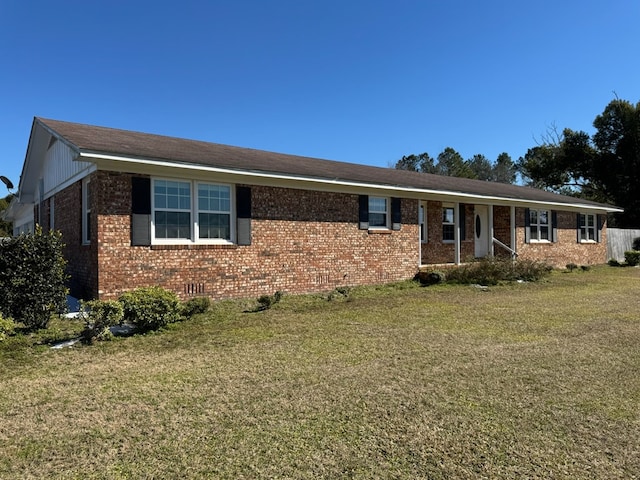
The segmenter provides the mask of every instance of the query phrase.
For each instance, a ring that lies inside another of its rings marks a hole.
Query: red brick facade
[[[194,295],[205,295],[215,299],[252,297],[280,290],[289,293],[329,291],[337,286],[373,284],[412,278],[421,264],[453,263],[455,244],[442,241],[442,202],[426,201],[428,242],[419,245],[418,200],[402,199],[402,225],[400,230],[359,230],[358,195],[251,185],[251,245],[169,245],[131,246],[131,202],[132,174],[98,172],[91,174],[91,243],[82,245],[82,183],[78,182],[55,195],[55,227],[62,231],[71,279],[72,294],[85,298],[115,299],[122,292],[141,286],[159,285],[174,291],[184,298]],[[582,265],[606,262],[604,228],[602,242],[587,245],[576,242],[576,213],[558,212],[559,242],[532,245],[524,242],[524,209],[519,207],[516,211],[517,250],[521,258],[536,258],[560,267],[570,262]],[[511,207],[495,206],[493,210],[494,236],[508,246],[511,242]],[[465,238],[461,241],[460,258],[463,262],[474,256],[474,205],[465,204]]]

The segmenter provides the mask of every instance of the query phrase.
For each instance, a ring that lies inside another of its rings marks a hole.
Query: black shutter
[[[151,182],[150,178],[138,177],[132,177],[131,203],[132,207],[131,224],[131,246],[147,246],[151,245]]]
[[[581,218],[581,214],[579,213],[577,213],[576,218],[576,226],[577,234],[576,232],[577,238],[577,243],[581,243],[581,226],[580,222]]]
[[[558,242],[558,235],[557,216],[557,212],[552,210],[551,215],[551,221],[552,233],[551,231],[552,237],[552,242]]]
[[[368,207],[368,195],[359,195],[359,229],[367,230],[369,226],[369,222],[368,218],[369,214]]]
[[[252,240],[251,229],[251,187],[236,187],[236,199],[237,221],[237,245],[251,245]]]
[[[460,240],[463,241],[466,239],[466,204],[460,203],[459,206],[459,212],[460,234]]]
[[[402,203],[400,198],[391,198],[391,211],[392,229],[397,231],[401,229],[402,220],[402,216],[401,209]]]
[[[530,225],[530,210],[529,208],[525,208],[525,243],[530,243],[531,238]]]

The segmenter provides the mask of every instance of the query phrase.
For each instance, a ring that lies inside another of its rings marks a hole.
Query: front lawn
[[[382,287],[356,288],[344,295],[285,296],[269,310],[254,312],[255,301],[217,302],[209,313],[172,325],[164,331],[56,351],[25,338],[13,337],[0,344],[0,478],[324,478],[441,479],[472,478],[619,479],[640,478],[640,269],[601,267],[585,272],[555,273],[546,281],[483,288],[445,285],[422,287],[410,282]],[[55,323],[60,333],[75,328]]]

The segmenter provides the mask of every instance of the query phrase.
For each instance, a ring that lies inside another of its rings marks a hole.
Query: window
[[[546,210],[535,210],[531,209],[529,212],[529,218],[530,240],[533,241],[550,241],[550,212]]]
[[[198,184],[198,238],[203,239],[220,239],[231,240],[231,188],[228,186],[220,185]]]
[[[89,179],[84,179],[82,183],[82,244],[89,244],[91,239],[91,190],[90,183]]]
[[[442,208],[442,237],[443,241],[447,242],[455,240],[455,221],[454,208],[448,206]]]
[[[184,240],[191,239],[191,182],[161,180],[154,180],[154,214],[155,238],[160,239],[180,239]]]
[[[232,226],[232,187],[228,185],[211,184],[198,182],[154,179],[153,184],[153,238],[161,243],[180,243],[186,241],[200,241],[205,242],[226,241],[231,242],[234,233]]]
[[[368,218],[369,222],[369,228],[388,228],[388,198],[376,197],[369,196],[369,214]]]
[[[596,217],[594,214],[579,214],[579,237],[581,242],[593,242],[597,241],[596,230],[597,226]]]
[[[419,207],[419,215],[420,237],[420,241],[426,244],[427,240],[427,229],[426,208],[426,204],[421,203]]]

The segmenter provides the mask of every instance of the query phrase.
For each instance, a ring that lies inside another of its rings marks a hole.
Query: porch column
[[[516,252],[516,221],[515,206],[512,205],[510,208],[510,226],[511,240],[511,244],[510,246],[513,251]]]

